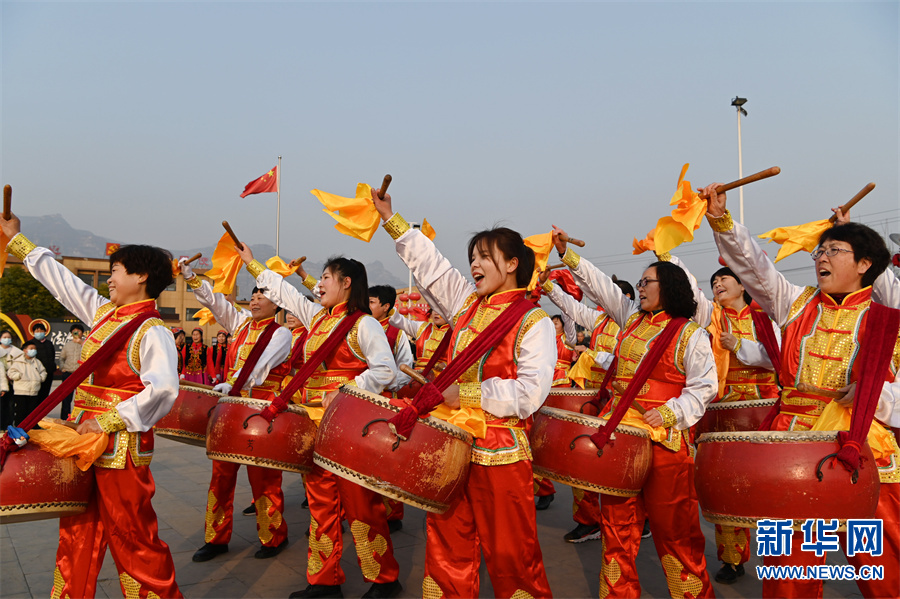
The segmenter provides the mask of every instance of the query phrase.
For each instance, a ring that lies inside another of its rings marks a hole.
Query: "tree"
[[[36,280],[23,267],[11,266],[6,269],[0,282],[0,309],[7,312],[29,315],[32,319],[41,318],[48,319],[61,317],[69,314],[67,310]]]

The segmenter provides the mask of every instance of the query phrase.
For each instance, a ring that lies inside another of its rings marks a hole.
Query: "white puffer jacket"
[[[38,394],[41,384],[47,378],[47,373],[43,365],[35,358],[29,359],[23,354],[15,358],[8,366],[8,371],[7,376],[13,383],[13,389],[15,394],[25,396],[34,396]]]

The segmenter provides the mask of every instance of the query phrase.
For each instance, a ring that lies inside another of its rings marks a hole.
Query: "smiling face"
[[[115,262],[112,267],[110,276],[107,281],[110,295],[110,299],[116,306],[120,306],[148,299],[150,299],[147,293],[145,284],[147,279],[147,275],[130,274],[121,263]]]
[[[648,280],[645,286],[639,286],[637,290],[640,302],[641,309],[648,312],[654,312],[663,309],[661,301],[660,284],[658,280],[657,271],[656,267],[651,266],[644,271],[641,280]]]
[[[350,295],[351,279],[329,269],[326,269],[323,273],[319,284],[320,294],[320,304],[328,310],[344,302],[348,301]]]
[[[470,259],[470,271],[475,283],[477,294],[482,297],[499,292],[511,290],[516,288],[516,270],[518,266],[518,258],[509,260],[503,256],[501,252],[491,248],[486,247],[484,243],[478,243],[473,249]]]
[[[379,298],[374,296],[369,296],[369,307],[373,317],[377,320],[381,320],[387,316],[390,310],[390,304],[382,304]]]
[[[274,303],[265,297],[263,293],[258,291],[252,295],[249,305],[250,311],[254,320],[259,321],[273,317],[276,313],[278,306]]]
[[[297,317],[292,314],[288,312],[285,317],[285,324],[288,328],[292,330],[303,324]]]
[[[850,251],[840,251],[829,258],[824,251],[815,261],[816,276],[819,288],[824,292],[830,295],[851,293],[862,289],[862,280],[863,276],[871,266],[871,260],[865,259],[856,262],[852,250],[852,246],[848,242],[829,239],[818,249],[828,250],[833,249],[841,249]]]
[[[192,337],[192,341],[195,343],[201,343],[202,339],[202,333],[199,331],[194,330],[196,331],[192,331],[191,335]]]
[[[561,318],[554,316],[552,319],[555,329],[556,335],[561,335],[564,331],[564,326]]]
[[[722,306],[738,309],[743,308],[746,303],[743,296],[745,289],[734,277],[727,275],[722,275],[714,277],[712,288],[715,300],[718,303]]]
[[[217,335],[217,343],[220,345],[225,345],[226,341],[226,334],[223,332],[219,332]]]

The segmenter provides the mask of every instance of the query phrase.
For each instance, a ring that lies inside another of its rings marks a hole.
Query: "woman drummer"
[[[551,597],[537,536],[530,449],[524,428],[527,421],[540,407],[550,390],[556,357],[554,329],[547,313],[530,305],[508,335],[498,339],[491,350],[443,393],[444,403],[456,413],[467,409],[472,419],[481,418],[486,425],[476,436],[466,488],[445,514],[428,513],[423,593],[425,597],[477,597],[479,593],[479,572],[482,550],[496,597]],[[437,311],[452,319],[449,364],[506,309],[524,310],[523,300],[534,270],[535,257],[517,232],[502,227],[475,234],[468,244],[468,255],[474,286],[442,256],[431,241],[392,210],[390,194],[380,200],[373,189],[373,200],[399,255],[410,268],[426,301]]]
[[[700,528],[698,502],[693,480],[693,460],[689,428],[698,421],[716,394],[717,377],[708,335],[693,321],[682,324],[634,399],[645,410],[644,421],[652,427],[665,427],[666,439],[652,443],[652,467],[641,494],[632,498],[603,495],[600,502],[603,549],[600,579],[600,596],[605,597],[636,597],[642,595],[635,564],[643,522],[641,503],[649,519],[655,546],[666,576],[671,597],[682,597],[689,592],[695,597],[713,597],[704,554],[705,539]],[[637,285],[639,301],[628,299],[610,278],[566,245],[565,232],[554,226],[553,239],[563,261],[570,269],[578,285],[617,322],[622,331],[615,353],[617,361],[613,387],[627,387],[644,358],[653,350],[653,342],[674,317],[692,318],[697,307],[688,278],[682,269],[668,262],[655,262],[646,269]],[[616,390],[613,394],[613,408],[622,398]]]
[[[325,407],[337,396],[340,385],[348,384],[378,394],[394,381],[397,373],[392,351],[381,324],[370,315],[366,268],[358,261],[342,257],[332,257],[326,262],[319,284],[319,305],[311,301],[282,277],[255,260],[248,247],[243,245],[240,254],[248,270],[267,297],[296,316],[308,331],[304,347],[304,360],[308,361],[344,318],[358,310],[364,314],[352,327],[346,337],[306,382],[304,390],[306,402],[322,401]],[[363,597],[394,597],[403,589],[398,581],[399,567],[394,555],[385,509],[381,495],[329,472],[316,465],[304,480],[310,512],[310,530],[307,569],[308,587],[289,597],[342,597],[340,586],[346,578],[340,563],[342,552],[341,511],[351,527],[363,576],[373,584]],[[310,416],[318,423],[324,412],[323,408],[307,407]]]

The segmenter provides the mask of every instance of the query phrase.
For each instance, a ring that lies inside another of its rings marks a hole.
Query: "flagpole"
[[[278,155],[278,165],[276,177],[277,195],[276,227],[276,256],[280,256],[280,195],[281,185],[280,181],[281,177],[281,163],[282,157]]]

